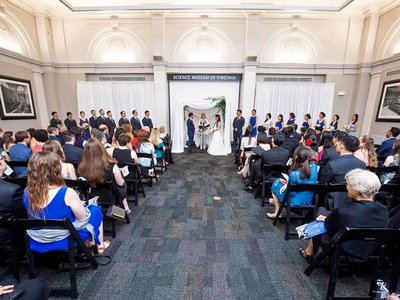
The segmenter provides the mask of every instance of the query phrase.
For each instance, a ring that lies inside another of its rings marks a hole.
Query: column
[[[257,63],[245,63],[244,68],[241,89],[241,96],[240,107],[243,111],[243,115],[246,119],[246,125],[248,122],[251,114],[251,110],[254,108],[255,98],[256,79]]]
[[[364,57],[363,62],[371,62],[374,60],[373,55],[376,37],[378,27],[379,23],[379,14],[377,10],[372,8],[371,12],[370,21],[368,31],[366,44],[365,49],[365,53]]]
[[[376,111],[375,110],[375,105],[378,95],[380,86],[381,72],[372,74],[371,79],[369,92],[364,115],[363,121],[361,129],[361,135],[369,135],[369,134],[373,120],[375,116]]]
[[[165,54],[165,28],[164,15],[160,13],[156,13],[151,16],[152,28],[153,53],[154,56],[164,56]]]
[[[34,70],[33,73],[33,82],[35,89],[36,93],[35,102],[36,106],[35,107],[36,109],[39,113],[40,121],[42,128],[46,128],[49,124],[49,114],[47,109],[47,105],[44,88],[43,81],[43,72]]]
[[[153,62],[154,80],[154,85],[156,104],[156,126],[165,125],[168,133],[170,131],[169,124],[169,107],[168,90],[168,86],[166,70],[166,62]]]
[[[49,24],[48,20],[44,13],[35,16],[36,27],[37,31],[38,43],[39,41],[40,55],[42,62],[46,62],[50,61],[50,46],[49,39],[48,39],[50,35],[47,33],[50,31]]]

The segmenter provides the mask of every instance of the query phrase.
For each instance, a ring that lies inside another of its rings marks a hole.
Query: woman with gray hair
[[[336,209],[331,212],[321,209],[318,212],[318,216],[316,220],[324,222],[327,232],[321,235],[315,236],[310,241],[306,249],[300,248],[300,254],[310,263],[314,254],[318,253],[319,245],[326,246],[340,229],[345,226],[351,228],[384,228],[388,227],[389,216],[387,208],[380,203],[375,201],[374,197],[378,192],[381,186],[379,179],[374,173],[366,170],[355,169],[350,171],[346,175],[346,183],[348,195],[353,201],[345,207]],[[368,257],[373,249],[374,245],[370,243],[362,241],[346,241],[341,244],[341,248],[343,252],[352,257],[359,259],[364,259]]]

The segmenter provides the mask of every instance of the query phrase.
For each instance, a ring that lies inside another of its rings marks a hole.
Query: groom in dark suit
[[[236,148],[238,147],[238,143],[240,143],[242,135],[242,130],[245,124],[245,120],[242,116],[242,110],[238,109],[240,110],[237,110],[237,117],[234,118],[233,125],[233,130],[234,144],[234,148]]]
[[[188,144],[188,152],[190,153],[192,152],[192,148],[194,136],[195,128],[193,121],[193,114],[191,111],[188,115],[189,119],[187,121],[187,130],[189,139]]]

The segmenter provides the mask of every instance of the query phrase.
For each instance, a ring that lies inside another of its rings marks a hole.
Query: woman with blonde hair
[[[53,141],[49,140],[43,144],[43,151],[51,152],[55,154],[60,158],[62,169],[62,171],[61,171],[63,179],[66,179],[77,180],[77,178],[74,166],[70,163],[66,163],[65,160],[65,155],[63,149],[58,141]]]
[[[51,152],[43,151],[32,156],[29,161],[27,170],[28,176],[28,186],[23,196],[24,204],[30,218],[35,219],[53,219],[62,220],[68,217],[76,228],[81,238],[85,241],[92,237],[91,243],[97,244],[97,252],[101,255],[110,244],[110,241],[103,241],[103,228],[101,208],[96,205],[90,205],[85,207],[74,190],[65,186],[61,171],[62,169],[59,156]],[[61,235],[50,236],[40,230],[32,230],[29,232],[31,248],[36,252],[42,253],[52,251],[68,249],[68,238]]]
[[[150,135],[150,143],[154,146],[155,150],[155,154],[158,159],[159,159],[163,158],[164,154],[164,146],[163,141],[160,137],[160,133],[158,129],[159,128],[153,128]]]
[[[354,154],[354,156],[358,158],[359,160],[364,161],[367,167],[378,167],[378,161],[376,152],[374,146],[374,139],[370,137],[365,135],[360,138],[360,144],[359,148]]]

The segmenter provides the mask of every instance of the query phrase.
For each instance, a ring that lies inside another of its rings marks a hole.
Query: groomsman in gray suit
[[[152,131],[153,125],[152,121],[150,117],[150,113],[147,109],[145,112],[145,116],[142,120],[143,127],[144,126],[148,126]]]
[[[233,125],[233,131],[234,143],[234,147],[237,148],[239,143],[240,143],[242,135],[242,130],[245,124],[245,120],[242,116],[242,110],[238,109],[240,110],[237,110],[237,117],[234,118]]]

